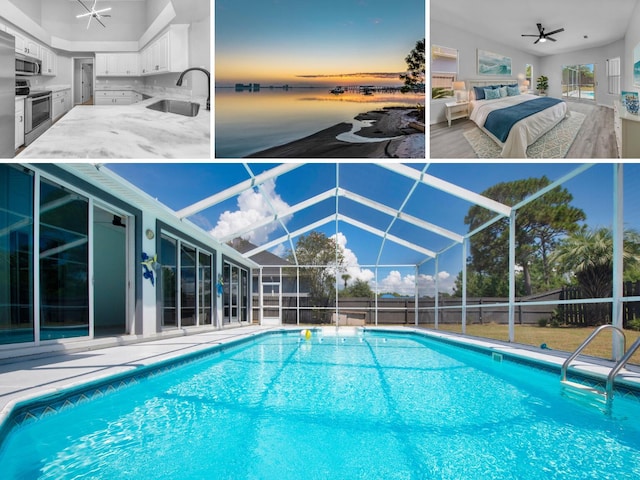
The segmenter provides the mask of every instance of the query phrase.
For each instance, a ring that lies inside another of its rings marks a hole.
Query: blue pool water
[[[616,399],[612,418],[561,396],[557,375],[505,361],[497,363],[488,356],[413,335],[388,335],[367,332],[364,336],[342,338],[314,336],[308,341],[295,334],[269,335],[139,382],[13,429],[0,447],[2,479],[22,478],[249,479],[628,479],[640,477],[640,408],[634,402]]]

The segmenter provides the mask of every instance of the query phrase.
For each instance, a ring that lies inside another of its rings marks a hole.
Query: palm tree
[[[350,278],[351,280],[351,275],[350,275],[347,273],[343,274],[342,273],[341,277],[344,282],[344,288],[346,291],[347,287],[347,283]]]
[[[573,274],[581,288],[584,298],[603,298],[611,296],[613,280],[613,236],[611,230],[607,228],[590,229],[584,228],[570,235],[561,242],[552,255],[553,261],[565,272]],[[623,249],[623,261],[625,266],[630,267],[640,263],[640,235],[632,230],[624,231]],[[596,317],[592,319],[597,323],[605,322],[606,310],[600,305],[595,305],[592,314]]]

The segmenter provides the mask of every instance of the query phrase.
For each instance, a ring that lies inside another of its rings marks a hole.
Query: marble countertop
[[[71,85],[45,85],[45,87],[44,88],[53,91],[51,92],[56,92],[69,89],[71,88]]]
[[[197,117],[190,117],[148,109],[147,106],[163,99],[177,99],[175,95],[167,95],[154,97],[132,105],[114,106],[86,106],[80,105],[73,108],[41,136],[19,154],[16,158],[53,159],[88,158],[119,158],[123,159],[158,158],[190,159],[211,158],[211,144],[210,140],[211,118],[210,112],[201,106]]]

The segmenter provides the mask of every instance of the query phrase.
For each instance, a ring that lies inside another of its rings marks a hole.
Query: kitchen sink
[[[190,117],[194,117],[198,114],[200,106],[199,104],[185,101],[171,100],[161,100],[146,107],[146,108],[158,111],[172,113]]]

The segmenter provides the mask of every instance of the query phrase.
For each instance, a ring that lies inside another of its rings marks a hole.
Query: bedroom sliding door
[[[595,64],[581,64],[579,65],[564,65],[562,72],[562,96],[568,99],[579,100],[595,101]]]

